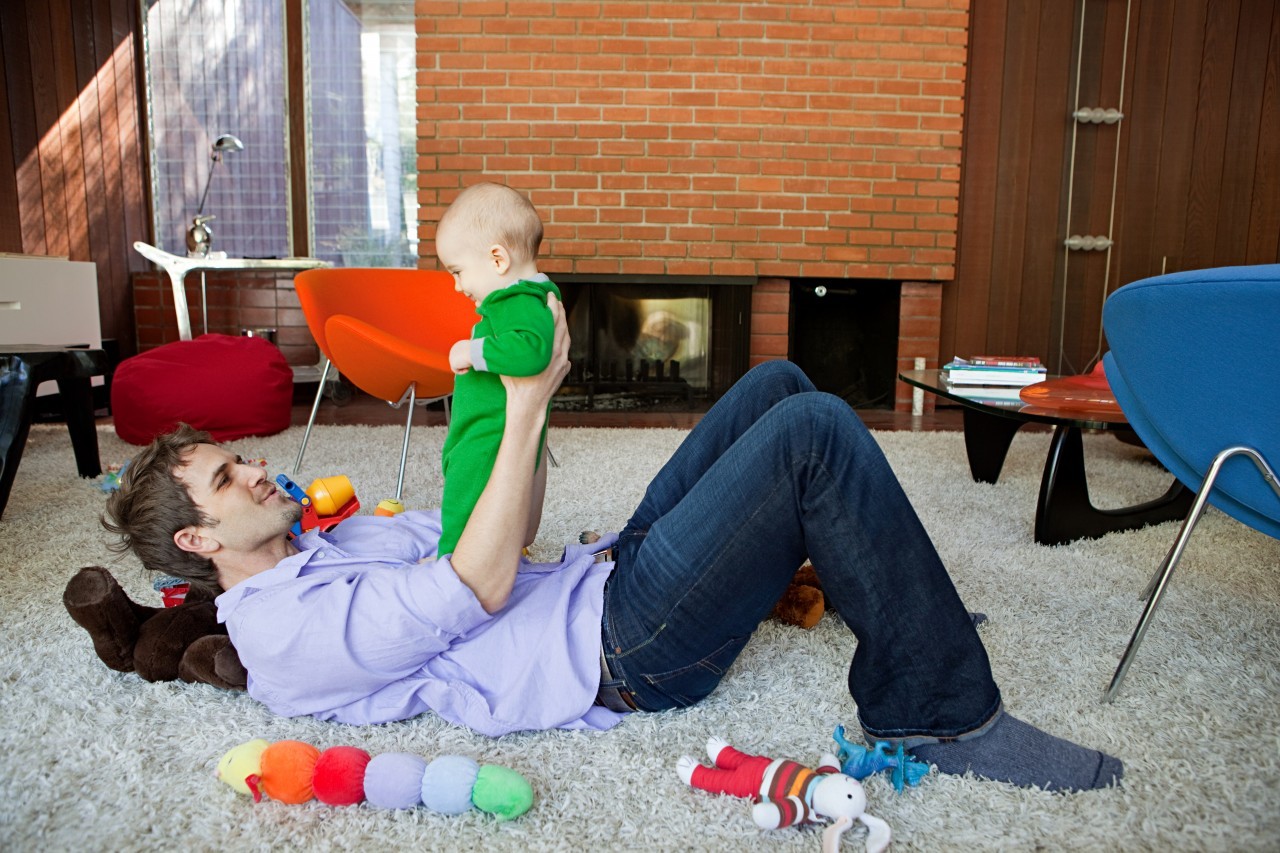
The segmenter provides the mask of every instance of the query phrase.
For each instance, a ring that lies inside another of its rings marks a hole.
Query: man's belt
[[[614,686],[607,686],[607,682],[612,682],[616,680],[611,672],[602,645],[600,655],[601,683],[594,704],[599,705],[616,712],[624,713],[638,710],[631,693],[626,689]]]

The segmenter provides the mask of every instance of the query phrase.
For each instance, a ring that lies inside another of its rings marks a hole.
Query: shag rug
[[[609,733],[540,732],[490,739],[444,723],[432,714],[393,724],[360,728],[273,716],[247,696],[202,685],[151,683],[106,669],[60,603],[65,582],[81,565],[106,564],[138,601],[159,603],[138,564],[109,555],[98,519],[105,497],[96,481],[78,479],[65,429],[34,427],[0,530],[0,849],[18,851],[233,850],[819,850],[820,829],[756,830],[747,801],[689,790],[674,772],[680,754],[702,758],[707,735],[718,734],[745,751],[812,762],[831,747],[833,726],[857,727],[845,671],[856,641],[831,613],[812,631],[766,622],[715,695],[691,710],[632,716]],[[1109,706],[1099,700],[1140,612],[1139,593],[1178,532],[1175,522],[1055,548],[1032,544],[1031,525],[1049,434],[1018,435],[998,485],[970,480],[960,433],[877,434],[969,606],[991,616],[981,631],[1008,709],[1039,727],[1123,758],[1127,772],[1119,788],[1066,796],[936,773],[898,795],[884,777],[868,780],[869,811],[890,823],[894,850],[1277,850],[1280,840],[1280,544],[1213,510],[1201,521],[1118,700]],[[360,747],[371,753],[459,754],[512,768],[530,780],[537,796],[532,811],[507,824],[475,811],[454,818],[426,811],[254,803],[213,779],[214,764],[226,749],[252,737]],[[616,529],[625,521],[647,482],[684,436],[678,429],[551,429],[555,457],[536,556],[550,559],[583,529]],[[368,508],[392,492],[401,434],[397,426],[317,428],[299,480],[347,473]],[[1098,507],[1126,506],[1162,494],[1169,478],[1141,451],[1100,434],[1085,437],[1091,490]],[[439,501],[442,427],[414,429],[405,503],[426,507]],[[302,433],[295,427],[282,435],[233,443],[244,457],[265,458],[272,475],[289,469]],[[99,433],[103,463],[122,462],[134,452],[105,427]],[[843,850],[862,850],[865,832],[857,827],[843,838]]]

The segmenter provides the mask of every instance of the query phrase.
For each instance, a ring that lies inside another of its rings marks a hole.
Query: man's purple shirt
[[[570,545],[559,563],[536,564],[522,561],[508,605],[490,616],[453,571],[449,558],[433,559],[440,534],[439,512],[410,511],[394,517],[358,516],[347,519],[327,535],[311,530],[294,542],[301,551],[218,596],[218,621],[224,622],[248,675],[248,693],[280,716],[306,715],[351,724],[371,724],[410,718],[431,709],[449,721],[495,737],[512,731],[557,728],[608,729],[622,716],[593,703],[600,681],[600,649],[604,583],[614,564],[595,562],[592,553],[612,543],[613,536],[591,546]]]

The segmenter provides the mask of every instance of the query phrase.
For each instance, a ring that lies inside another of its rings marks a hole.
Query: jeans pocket
[[[668,671],[647,673],[642,676],[645,683],[654,690],[666,696],[678,707],[693,705],[711,693],[718,685],[725,673],[739,655],[750,638],[751,635],[729,639],[710,654],[690,664]]]

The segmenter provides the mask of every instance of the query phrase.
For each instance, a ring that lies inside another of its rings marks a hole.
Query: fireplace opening
[[[789,358],[805,371],[819,389],[839,396],[855,408],[874,409],[893,409],[896,377],[901,283],[879,280],[820,279],[798,279],[792,281],[790,295],[791,320]]]
[[[721,395],[746,370],[750,297],[750,281],[736,282],[663,278],[559,276],[555,279],[563,294],[571,339],[571,370],[552,404],[563,410],[700,411]]]

